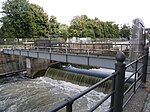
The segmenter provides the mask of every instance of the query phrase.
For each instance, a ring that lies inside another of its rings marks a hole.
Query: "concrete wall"
[[[34,77],[45,75],[45,73],[46,69],[50,66],[61,66],[58,62],[54,62],[46,59],[32,58],[19,56],[13,55],[0,54],[0,74],[5,73],[11,72],[15,72],[19,70],[27,70],[27,74],[26,75],[31,78],[36,78]]]
[[[7,54],[3,55],[5,54],[0,54],[0,75],[2,73],[13,72],[27,68],[25,67],[24,58],[19,56],[20,57],[13,55],[5,55]]]
[[[50,60],[45,59],[33,58],[26,58],[26,63],[27,71],[27,75],[32,78],[39,76],[40,76],[44,75],[46,70],[50,64],[51,63]]]

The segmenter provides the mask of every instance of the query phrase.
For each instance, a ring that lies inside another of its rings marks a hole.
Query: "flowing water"
[[[30,79],[22,77],[24,76],[18,75],[20,76],[16,76],[1,78],[0,81],[0,112],[47,112],[50,108],[66,98],[77,94],[86,89],[87,87],[76,85],[69,82],[67,82],[59,80],[54,80],[50,78],[46,77],[41,77],[34,79]],[[73,107],[74,112],[85,112],[97,102],[101,99],[106,95],[100,92],[94,91],[93,91],[74,102]],[[110,99],[107,101],[100,107],[95,111],[93,112],[104,112],[109,108],[110,100]],[[65,109],[62,109],[61,112],[65,112]]]

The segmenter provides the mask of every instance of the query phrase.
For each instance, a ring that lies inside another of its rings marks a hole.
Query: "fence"
[[[48,111],[51,112],[55,112],[65,107],[66,107],[66,112],[72,112],[72,105],[75,101],[81,97],[99,86],[107,81],[111,79],[112,81],[112,91],[111,91],[100,101],[95,105],[88,110],[88,112],[91,112],[98,108],[99,106],[109,98],[111,97],[111,103],[108,112],[122,112],[124,108],[136,92],[136,91],[142,83],[146,83],[147,66],[148,54],[148,47],[146,46],[145,45],[143,55],[141,56],[137,59],[127,65],[124,63],[125,59],[125,56],[123,52],[118,52],[116,56],[115,70],[115,71],[112,75],[107,77],[94,85],[85,90],[73,97],[70,97],[65,100],[61,102],[57,105],[53,107]],[[131,67],[134,69],[131,75],[127,78],[125,78],[125,76],[126,72],[129,67]],[[132,78],[133,81],[129,87],[125,91],[125,84]],[[125,99],[123,98],[130,93],[129,97]]]
[[[100,56],[98,55],[105,56],[110,56],[114,57],[118,51],[123,51],[126,55],[128,58],[129,54],[129,49],[130,45],[128,44],[118,44],[102,43],[96,43],[94,44],[90,43],[86,44],[70,43],[56,43],[56,44],[50,47],[40,46],[35,46],[33,45],[29,46],[25,45],[24,48],[29,49],[34,49],[34,50],[36,49],[42,51],[40,50],[45,50],[50,52],[69,53],[79,54],[88,55],[95,55]],[[23,46],[22,47],[23,49]]]

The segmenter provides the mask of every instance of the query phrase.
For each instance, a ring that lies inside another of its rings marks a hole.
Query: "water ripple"
[[[9,83],[6,83],[0,84],[0,108],[1,110],[0,111],[7,112],[45,112],[49,109],[54,105],[58,103],[63,100],[69,96],[72,96],[79,93],[87,88],[87,87],[76,85],[69,82],[53,80],[53,79],[45,77],[40,77],[40,78],[24,80],[17,80],[13,81],[13,77]],[[99,92],[93,91],[88,94],[79,99],[80,100],[75,101],[73,108],[75,111],[76,112],[84,112],[103,97],[106,95],[104,94]],[[108,109],[109,101],[107,101],[97,112],[101,111],[103,112]],[[62,112],[64,111],[63,109]]]

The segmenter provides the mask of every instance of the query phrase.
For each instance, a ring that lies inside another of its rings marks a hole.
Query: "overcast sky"
[[[56,16],[59,22],[66,23],[68,24],[74,16],[79,15],[84,15],[84,14],[91,18],[98,17],[100,20],[105,21],[113,21],[117,23],[131,23],[133,19],[137,18],[141,18],[145,24],[146,27],[150,27],[150,17],[149,12],[150,8],[150,0],[29,0],[29,2],[38,4],[38,5],[42,6],[45,11],[48,15],[52,15]]]
[[[143,21],[146,27],[150,27],[150,17],[149,12],[150,8],[150,0],[29,0],[30,3],[34,3],[40,5],[49,16],[53,15],[57,17],[58,22],[69,24],[73,17],[79,15],[86,15],[90,18],[98,17],[100,20],[105,21],[113,21],[120,24],[127,23],[131,23],[133,19],[137,18],[141,18]],[[5,0],[0,0],[0,1],[4,1]]]

